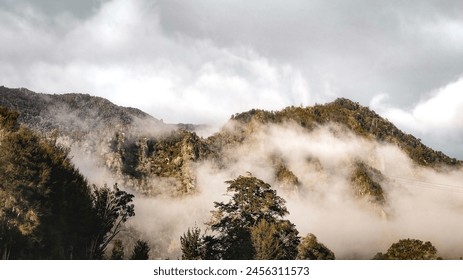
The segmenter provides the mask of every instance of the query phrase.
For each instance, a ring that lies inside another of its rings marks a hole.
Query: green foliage
[[[18,127],[18,123],[17,120],[20,114],[15,111],[8,110],[7,108],[0,106],[0,128],[2,128],[10,131],[14,131]]]
[[[428,241],[424,242],[420,240],[414,239],[402,239],[397,242],[391,245],[385,254],[381,253],[376,254],[373,259],[380,260],[435,260],[440,258],[437,255],[437,249]]]
[[[295,257],[296,248],[299,243],[299,239],[294,225],[282,218],[289,213],[284,205],[285,201],[277,195],[270,185],[254,177],[250,177],[239,176],[238,178],[227,182],[229,184],[228,191],[232,196],[230,202],[215,202],[215,206],[216,210],[212,211],[213,217],[209,225],[212,231],[216,233],[214,237],[210,237],[208,241],[213,244],[208,247],[218,254],[214,258],[221,259],[250,259],[266,257],[272,257],[286,259],[290,259]],[[271,255],[268,242],[269,239],[278,240],[282,248],[283,252]],[[269,236],[262,232],[264,228],[274,228],[274,232]]]
[[[261,220],[257,225],[251,228],[251,237],[252,245],[255,251],[254,259],[263,260],[274,260],[295,259],[299,242],[299,238],[297,236],[298,232],[295,228],[289,221],[285,220],[278,221],[274,223],[270,223],[265,220]]]
[[[301,242],[298,249],[297,259],[304,260],[335,260],[335,254],[327,247],[323,244],[318,241],[316,236],[312,234],[308,234],[306,237],[302,238]]]
[[[130,259],[133,260],[148,260],[149,258],[150,248],[147,242],[142,240],[138,240],[132,252]]]
[[[278,182],[284,187],[287,188],[291,188],[300,185],[299,180],[295,174],[290,170],[282,163],[278,163],[275,169],[275,177]]]
[[[122,225],[131,217],[135,215],[134,206],[132,203],[133,195],[119,189],[116,183],[112,189],[106,186],[99,188],[94,185],[93,198],[93,203],[94,219],[92,228],[93,230],[93,236],[90,251],[90,255],[92,259],[98,259],[102,258],[105,250],[108,245],[121,230]]]
[[[378,181],[383,179],[381,173],[377,170],[371,167],[366,165],[362,162],[355,163],[353,172],[351,176],[350,180],[354,188],[354,192],[356,196],[361,198],[365,198],[374,203],[383,204],[385,201],[384,193],[382,188]]]
[[[146,138],[131,137],[121,133],[116,133],[111,144],[113,151],[120,154],[122,161],[121,172],[139,180],[149,180],[153,175],[168,178],[173,182],[172,195],[182,195],[191,191],[194,184],[194,176],[191,176],[188,165],[192,162],[198,161],[205,158],[210,152],[208,146],[194,133],[179,129],[162,135],[163,136]],[[160,190],[147,189],[140,189],[139,191],[148,193],[152,195]]]
[[[133,205],[129,204],[132,200],[133,196],[119,190],[116,185],[114,190],[103,188],[92,190],[84,178],[71,163],[68,157],[68,151],[39,137],[28,129],[11,122],[16,119],[16,114],[0,109],[2,117],[0,129],[4,132],[0,136],[0,201],[4,202],[0,206],[0,256],[4,259],[76,259],[101,258],[106,246],[119,231],[122,224],[130,217],[134,215]]]
[[[121,240],[118,239],[114,241],[113,249],[112,247],[110,258],[112,260],[123,260],[124,258],[124,248],[123,244]]]
[[[201,235],[201,230],[197,227],[192,228],[194,229],[189,229],[184,235],[180,237],[182,254],[182,259],[187,260],[197,260],[205,258],[204,246],[204,242]]]
[[[421,143],[421,140],[409,134],[404,133],[387,120],[383,118],[367,107],[362,106],[357,103],[344,98],[338,98],[333,102],[322,105],[317,105],[305,108],[290,106],[281,111],[273,112],[253,109],[247,112],[234,115],[232,119],[238,123],[238,133],[233,134],[225,131],[218,134],[213,137],[214,142],[229,144],[235,142],[242,142],[247,134],[251,133],[259,124],[294,122],[310,131],[319,125],[332,123],[336,123],[352,131],[356,134],[363,137],[377,141],[390,143],[399,146],[416,163],[423,166],[438,167],[442,165],[457,165],[461,166],[462,162],[447,156],[441,152],[433,150]]]
[[[85,180],[72,165],[67,155],[67,151],[51,143],[40,138],[29,130],[23,127],[16,129],[16,124],[10,123],[3,127],[4,134],[0,141],[0,200],[4,202],[0,207],[0,236],[1,244],[0,251],[2,258],[55,259],[85,258],[87,254],[86,249],[90,239],[90,229],[81,225],[91,223],[92,205],[90,190]]]
[[[5,106],[20,113],[19,121],[29,127],[42,132],[50,132],[54,130],[58,130],[63,133],[75,136],[89,131],[100,130],[105,127],[126,126],[133,124],[136,119],[144,119],[158,124],[162,123],[147,114],[137,109],[118,106],[103,98],[99,97],[91,96],[87,94],[57,94],[55,95],[35,93],[26,89],[12,89],[0,86],[0,106]],[[72,117],[68,118],[64,117],[56,118],[56,113],[65,115],[71,113]],[[78,122],[85,123],[85,129]]]

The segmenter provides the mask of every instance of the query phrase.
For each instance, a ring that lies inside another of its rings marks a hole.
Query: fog
[[[458,258],[463,255],[463,226],[460,221],[463,210],[463,170],[444,168],[433,169],[417,166],[397,146],[358,137],[345,128],[335,124],[323,125],[310,131],[290,122],[285,124],[261,126],[248,135],[243,143],[225,148],[221,155],[223,166],[211,161],[204,161],[191,164],[198,185],[194,192],[183,196],[173,197],[165,178],[151,177],[150,185],[166,191],[154,197],[145,196],[131,189],[125,189],[135,194],[135,216],[129,220],[124,238],[144,238],[152,245],[152,258],[167,258],[176,259],[181,257],[180,236],[190,228],[197,226],[204,231],[208,230],[205,224],[211,217],[210,211],[214,209],[214,201],[227,201],[231,198],[226,192],[227,185],[225,181],[233,179],[248,172],[272,185],[285,200],[290,213],[287,218],[294,223],[302,236],[312,233],[335,253],[338,259],[370,259],[378,252],[385,252],[392,243],[404,238],[413,238],[432,242],[438,250],[439,255],[445,258]],[[382,173],[383,179],[378,181],[384,191],[385,203],[379,204],[355,195],[350,181],[355,163],[360,161]],[[92,158],[74,147],[72,154],[74,163],[90,181],[98,184],[118,182],[125,184],[114,173]],[[276,162],[282,163],[298,177],[299,185],[287,186],[276,178]],[[226,128],[233,132],[234,126],[231,121]]]

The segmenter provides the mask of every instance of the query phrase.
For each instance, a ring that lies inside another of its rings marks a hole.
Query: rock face
[[[95,158],[98,163],[105,166],[113,173],[114,179],[122,181],[128,186],[148,195],[156,195],[162,193],[173,195],[194,192],[196,181],[192,168],[194,163],[205,158],[210,153],[204,140],[200,138],[194,133],[185,129],[195,129],[196,125],[184,124],[174,125],[166,124],[137,109],[117,106],[105,99],[84,94],[75,94],[53,95],[35,93],[26,89],[11,89],[0,86],[0,105],[19,112],[19,121],[46,137],[55,139],[58,144],[84,153]]]
[[[111,167],[118,176],[126,177],[126,182],[141,192],[151,195],[159,194],[167,191],[174,195],[195,192],[196,182],[193,165],[197,162],[206,159],[210,153],[208,147],[201,138],[194,133],[189,131],[178,129],[159,137],[128,137],[122,133],[116,133],[111,146],[111,152],[106,155],[107,159],[107,165]],[[150,184],[155,181],[157,185]]]
[[[164,123],[137,109],[117,106],[105,99],[84,94],[68,94],[60,95],[38,94],[25,89],[11,89],[0,86],[0,105],[19,112],[19,121],[48,138],[55,139],[58,144],[69,147],[92,157],[101,165],[110,170],[114,178],[142,193],[152,196],[163,194],[177,196],[195,192],[197,185],[195,166],[205,161],[212,162],[218,169],[225,168],[237,160],[232,151],[244,145],[248,145],[269,124],[283,125],[287,123],[295,124],[304,131],[309,132],[319,127],[335,123],[340,128],[332,133],[337,134],[350,133],[369,141],[392,144],[404,151],[416,165],[437,168],[444,166],[461,166],[462,162],[430,149],[413,136],[402,132],[392,124],[369,109],[347,99],[338,99],[331,103],[304,108],[296,107],[289,107],[277,112],[254,110],[234,115],[230,121],[220,131],[206,139],[200,137],[193,131],[197,126],[186,124],[173,125]],[[381,172],[365,163],[352,158],[347,164],[351,166],[350,182],[354,195],[380,205],[386,200],[381,184],[383,178]],[[284,155],[273,154],[264,159],[270,162],[275,181],[284,189],[297,192],[301,181],[285,159]],[[319,158],[306,158],[304,163],[320,174],[324,174],[324,167]],[[251,147],[249,153],[253,152]]]
[[[385,203],[385,197],[384,192],[379,182],[385,180],[380,171],[372,167],[368,166],[362,162],[356,162],[353,166],[352,176],[351,174],[350,180],[352,184],[354,193],[357,197],[366,199],[367,201],[381,205]]]

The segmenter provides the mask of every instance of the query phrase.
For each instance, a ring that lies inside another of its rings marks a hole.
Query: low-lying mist
[[[294,222],[302,237],[311,232],[336,254],[337,259],[370,259],[378,252],[385,252],[392,243],[404,238],[412,238],[431,241],[443,258],[458,258],[463,255],[463,225],[461,221],[463,207],[463,170],[444,168],[433,169],[417,166],[397,146],[357,136],[341,126],[333,124],[322,126],[309,131],[293,123],[263,126],[247,137],[243,143],[228,148],[222,152],[224,165],[219,168],[213,160],[193,164],[197,188],[194,193],[179,197],[173,197],[167,194],[150,197],[136,194],[135,203],[136,216],[129,221],[127,227],[138,231],[143,239],[148,240],[152,246],[152,258],[180,258],[180,236],[190,227],[197,226],[207,231],[205,224],[209,220],[215,201],[228,201],[226,181],[248,172],[272,185],[285,200],[290,213],[288,219]],[[384,193],[385,201],[382,205],[354,195],[351,178],[356,162],[361,162],[381,173],[382,178],[379,182]],[[103,179],[112,183],[110,172],[85,158],[75,156],[74,160],[81,171],[92,181]],[[298,183],[291,186],[276,178],[276,163],[285,165],[298,179]],[[152,185],[163,184],[163,180],[153,179]]]

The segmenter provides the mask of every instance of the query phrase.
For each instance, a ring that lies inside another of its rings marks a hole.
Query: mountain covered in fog
[[[459,254],[453,242],[461,232],[438,233],[436,229],[450,228],[460,215],[461,203],[455,200],[456,187],[463,177],[461,170],[462,162],[424,145],[419,139],[402,131],[370,109],[347,99],[340,98],[330,103],[306,107],[288,107],[278,111],[253,110],[236,114],[217,132],[207,137],[198,136],[197,131],[202,126],[179,124],[167,124],[137,109],[118,106],[105,99],[84,94],[71,94],[55,95],[35,93],[25,89],[11,89],[0,86],[0,105],[18,112],[20,122],[41,135],[68,149],[74,164],[89,181],[99,184],[118,182],[136,194],[137,215],[130,229],[147,238],[162,256],[178,256],[178,236],[189,226],[206,223],[214,201],[223,199],[224,181],[249,172],[269,183],[287,200],[290,216],[301,232],[312,232],[342,258],[367,258],[384,249],[386,245],[403,237],[434,238],[433,243],[449,256],[454,257]],[[357,234],[359,239],[353,242],[347,237]],[[427,219],[416,221],[425,212]],[[335,232],[348,234],[342,238]]]
[[[170,185],[171,191],[187,192],[195,188],[195,180],[189,166],[194,163],[209,159],[221,164],[226,163],[227,151],[234,147],[248,143],[264,126],[293,124],[308,133],[326,125],[332,126],[333,133],[344,134],[351,133],[369,141],[396,145],[417,165],[439,168],[446,166],[460,166],[461,162],[426,146],[413,136],[403,132],[388,121],[369,109],[347,99],[340,98],[330,103],[308,107],[288,107],[280,111],[274,112],[256,109],[235,114],[221,130],[207,138],[198,137],[193,130],[199,126],[180,124],[167,124],[137,109],[118,106],[103,98],[82,94],[42,94],[23,89],[12,89],[0,87],[0,105],[18,112],[20,122],[32,129],[49,137],[56,137],[58,142],[90,155],[97,155],[99,161],[121,179],[147,193],[157,193],[156,187],[150,185],[151,178],[158,177]],[[274,155],[269,158],[275,170],[275,178],[295,184],[299,181],[284,161],[284,156]],[[356,162],[352,164],[364,170],[371,169],[364,163]]]

